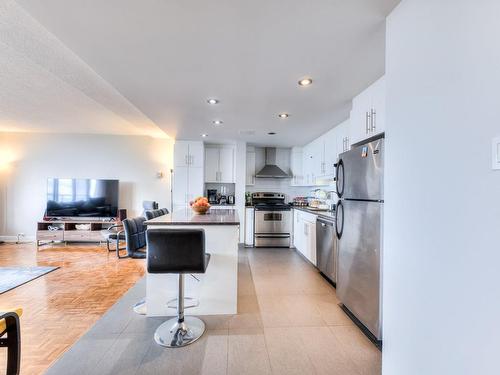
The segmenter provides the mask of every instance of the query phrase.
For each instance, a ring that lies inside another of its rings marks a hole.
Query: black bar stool
[[[205,273],[211,256],[205,252],[205,234],[203,229],[147,229],[147,269],[149,273],[167,274],[172,273],[179,275],[177,309],[177,316],[161,324],[157,329],[154,335],[155,341],[160,345],[168,347],[182,347],[192,343],[202,336],[205,330],[205,324],[200,318],[184,316],[184,274]]]

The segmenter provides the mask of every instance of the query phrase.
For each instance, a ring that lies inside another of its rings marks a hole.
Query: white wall
[[[463,0],[404,0],[389,17],[387,24],[387,51],[388,121],[387,126],[385,239],[383,320],[384,330],[383,375],[499,374],[498,357],[500,349],[500,172],[491,170],[491,139],[500,135],[500,71],[499,24],[500,2],[496,0],[467,1]]]
[[[173,144],[170,140],[139,136],[42,134],[28,133],[0,133],[0,236],[15,236],[20,232],[29,237],[34,235],[37,221],[42,219],[45,207],[47,177],[107,178],[120,180],[120,207],[128,209],[128,217],[142,213],[142,200],[156,200],[163,206],[170,207],[170,168],[172,168]],[[162,171],[165,177],[161,179],[156,178],[157,171]]]

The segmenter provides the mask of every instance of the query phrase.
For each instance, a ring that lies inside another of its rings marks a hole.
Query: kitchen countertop
[[[313,214],[318,216],[319,217],[325,218],[331,220],[335,220],[335,211],[322,211],[311,209],[308,207],[295,206],[292,208],[299,210]]]
[[[161,216],[145,222],[145,225],[151,226],[156,225],[240,225],[240,221],[238,215],[237,210],[233,209],[210,209],[205,215],[200,215],[193,212],[189,207],[185,209],[178,209],[169,214]]]

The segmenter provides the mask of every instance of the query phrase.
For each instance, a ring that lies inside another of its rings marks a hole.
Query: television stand
[[[79,219],[77,220],[45,220],[37,222],[36,242],[37,250],[41,245],[56,242],[62,242],[69,243],[73,242],[94,243],[101,243],[104,239],[101,233],[102,230],[106,230],[112,226],[118,224],[117,220],[107,221],[93,219],[85,220]],[[84,228],[80,227],[82,224]]]

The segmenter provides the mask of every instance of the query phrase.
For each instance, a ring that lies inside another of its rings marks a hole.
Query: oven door
[[[277,211],[279,210],[255,210],[255,227],[254,231],[256,235],[259,234],[285,234],[290,235],[291,229],[291,211],[289,210]]]

